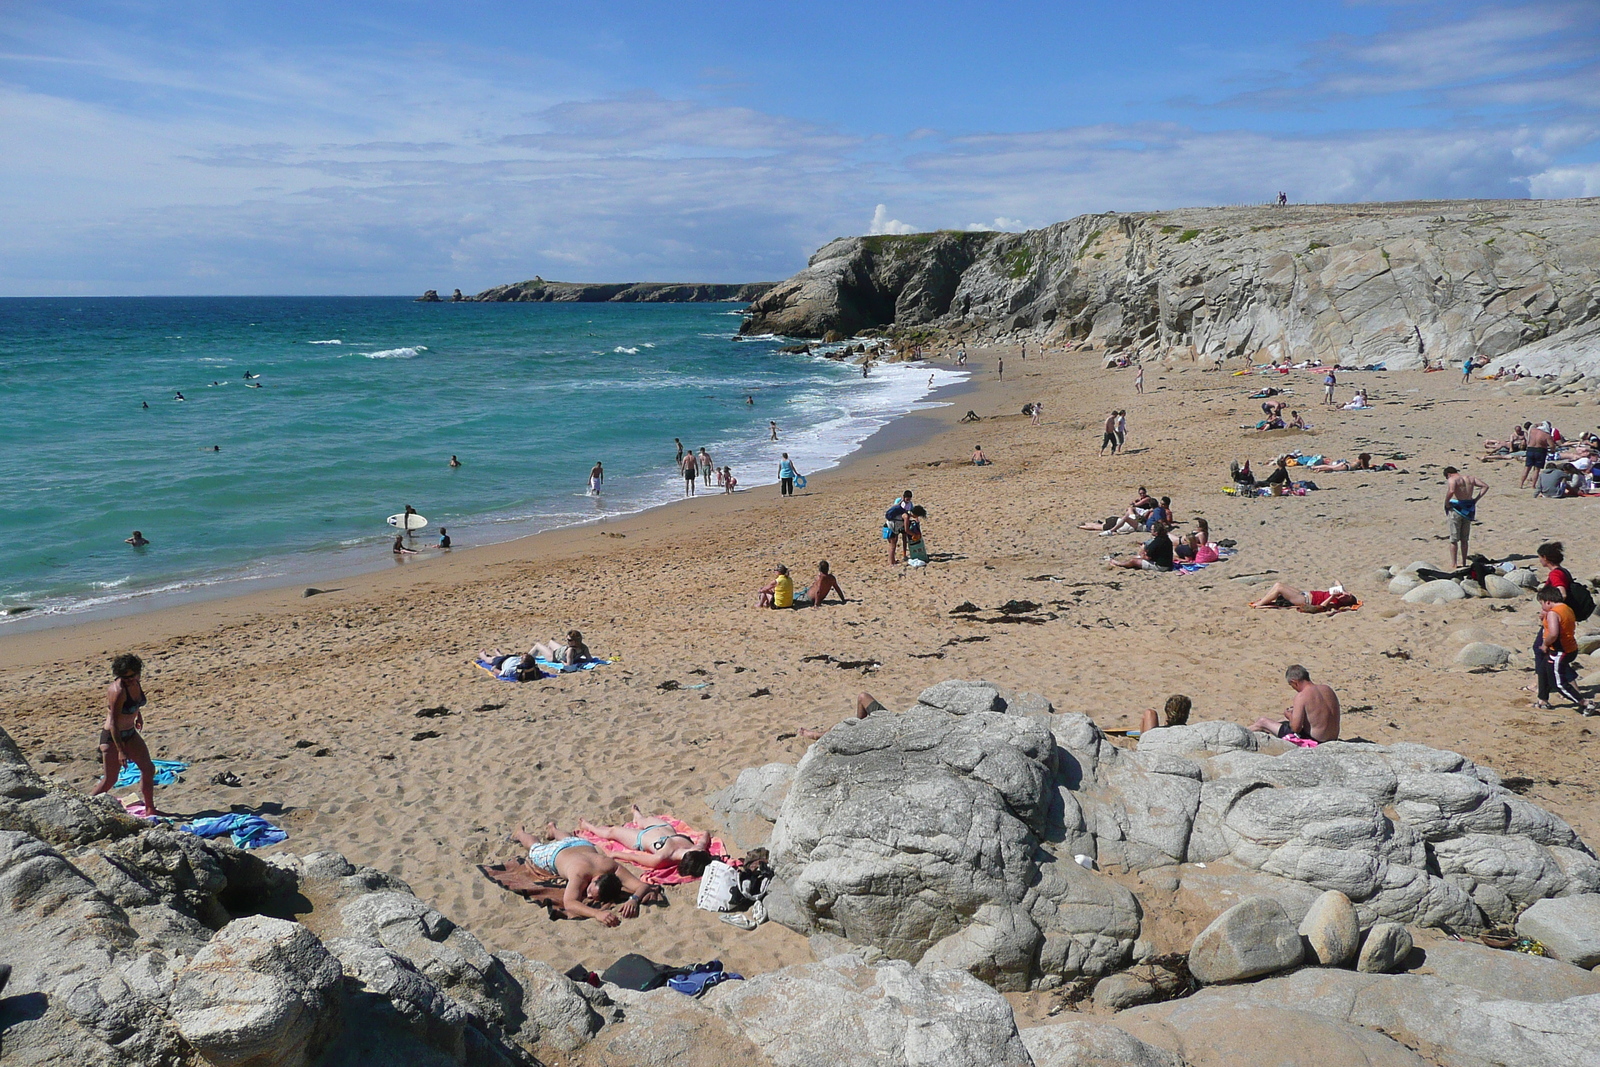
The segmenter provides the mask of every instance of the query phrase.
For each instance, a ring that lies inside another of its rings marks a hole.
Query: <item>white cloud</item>
[[[916,232],[916,227],[888,217],[888,212],[885,205],[880,203],[876,207],[867,232],[872,235],[893,234],[907,234]]]
[[[1541,198],[1567,198],[1600,197],[1600,163],[1578,166],[1553,167],[1533,176],[1529,182],[1532,195]]]

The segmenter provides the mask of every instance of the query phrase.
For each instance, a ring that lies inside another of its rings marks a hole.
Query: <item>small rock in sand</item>
[[[1475,641],[1462,648],[1455,656],[1456,662],[1470,668],[1503,667],[1509,664],[1514,650],[1495,644],[1482,641]]]

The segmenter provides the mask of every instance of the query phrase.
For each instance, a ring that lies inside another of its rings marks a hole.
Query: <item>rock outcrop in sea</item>
[[[1283,357],[1402,369],[1478,356],[1499,357],[1522,350],[1557,365],[1566,339],[1580,339],[1600,362],[1600,199],[1561,201],[1458,201],[1222,208],[1088,215],[1025,233],[942,232],[841,238],[814,253],[807,268],[756,300],[744,331],[814,338],[890,327],[938,329],[976,340],[1018,336],[1073,341],[1160,358]]]
[[[765,282],[730,284],[662,283],[577,283],[546,281],[537,277],[532,280],[498,286],[463,299],[479,302],[751,302],[769,291],[777,283]]]

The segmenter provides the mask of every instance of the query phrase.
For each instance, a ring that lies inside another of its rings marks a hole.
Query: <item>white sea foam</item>
[[[631,355],[639,353],[639,349],[637,346],[633,347],[627,347],[619,345],[613,349],[613,353],[629,354]]]
[[[339,339],[331,339],[327,340],[315,340],[307,342],[307,343],[315,345],[341,345],[344,343]]]
[[[428,350],[425,346],[416,346],[412,347],[404,347],[360,354],[370,359],[408,359],[413,358]]]

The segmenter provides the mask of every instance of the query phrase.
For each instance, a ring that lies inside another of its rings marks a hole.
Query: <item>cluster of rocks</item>
[[[833,727],[799,763],[750,768],[709,802],[740,846],[769,845],[778,878],[768,915],[809,936],[820,958],[847,951],[868,965],[902,964],[927,977],[961,971],[1003,991],[1093,987],[1093,1003],[1106,1017],[1021,1034],[1039,1064],[1237,1062],[1260,1027],[1238,1027],[1237,1011],[1263,1003],[1350,1052],[1317,1061],[1420,1063],[1395,1036],[1415,1032],[1440,1063],[1563,1063],[1574,1048],[1600,1055],[1600,978],[1584,969],[1600,963],[1600,861],[1563,821],[1501,786],[1495,773],[1456,754],[1417,745],[1325,744],[1310,752],[1216,721],[1147,732],[1133,749],[1114,744],[1084,715],[1056,713],[1044,699],[973,682],[947,682],[929,689],[903,714],[880,712]],[[1467,933],[1514,923],[1565,963],[1457,944],[1441,951],[1484,956],[1481,968],[1527,979],[1486,989],[1465,963],[1447,979],[1403,972],[1437,953],[1414,951],[1412,930],[1439,928]],[[1542,1029],[1549,1018],[1512,1022],[1529,1002],[1557,1002],[1558,1036]],[[1456,1035],[1449,1020],[1493,1002],[1496,1021]],[[1197,935],[1160,921],[1166,908],[1210,916]],[[1257,991],[1274,981],[1314,987],[1318,995],[1295,1001]],[[1163,968],[1177,953],[1187,962],[1186,979],[1162,981]],[[1208,987],[1200,996],[1150,1005],[1190,991],[1190,979]],[[1509,1058],[1488,1058],[1471,1044],[1480,1037]],[[1236,985],[1306,966],[1318,968],[1254,985]]]
[[[1502,788],[1493,772],[1455,754],[1415,745],[1327,745],[1306,753],[1222,722],[1151,731],[1132,750],[1113,743],[1089,719],[983,683],[943,682],[901,715],[882,710],[835,727],[797,764],[751,768],[711,800],[737,845],[770,844],[779,878],[768,913],[810,937],[816,961],[719,985],[697,1000],[667,989],[641,993],[575,983],[544,964],[486,946],[390,876],[330,853],[260,856],[129,818],[110,801],[47,786],[0,731],[0,961],[14,967],[0,1010],[5,1061],[40,1065],[211,1064],[235,1067],[568,1062],[607,1067],[697,1064],[760,1067],[1070,1067],[1119,1064],[1172,1067],[1258,1062],[1421,1065],[1578,1064],[1600,1058],[1600,976],[1587,969],[1600,964],[1600,863],[1564,822]],[[1079,990],[1092,983],[1094,1013],[1021,1029],[1003,990]],[[1510,922],[1557,957],[1546,960],[1459,943],[1410,940],[1442,925],[1465,932]],[[1200,916],[1198,930],[1162,920],[1174,901]]]
[[[745,330],[809,337],[873,328],[926,326],[981,337],[1030,335],[1147,355],[1208,360],[1235,355],[1414,369],[1428,359],[1458,362],[1466,357],[1528,352],[1531,362],[1600,373],[1600,224],[1591,201],[1452,201],[1448,202],[1210,209],[1089,215],[1021,234],[942,233],[842,238],[822,247],[804,270],[753,303]]]

